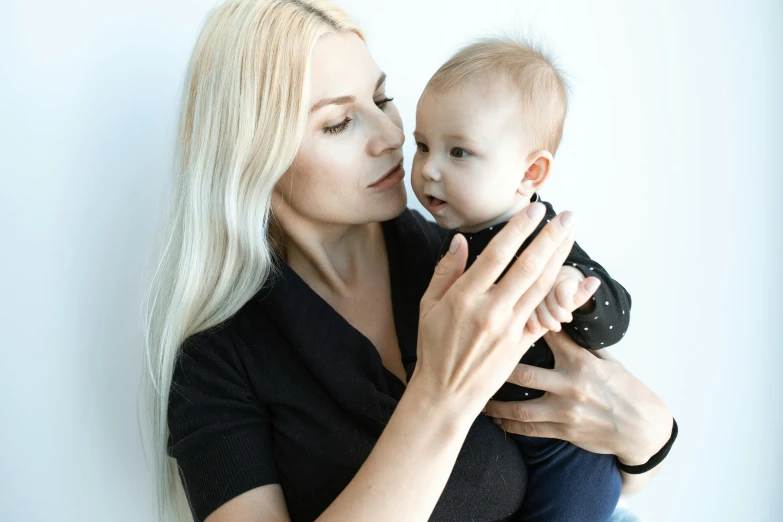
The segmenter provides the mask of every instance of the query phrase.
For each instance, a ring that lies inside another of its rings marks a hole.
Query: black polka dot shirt
[[[631,296],[621,284],[613,279],[601,265],[589,257],[585,251],[575,242],[565,264],[577,268],[587,277],[596,277],[602,282],[592,299],[595,305],[591,312],[573,312],[573,319],[571,323],[562,325],[566,332],[581,346],[587,349],[598,350],[618,343],[626,333],[629,325],[631,304]],[[462,233],[467,240],[469,253],[466,270],[473,264],[490,241],[505,226],[504,222],[473,233]],[[553,368],[555,362],[551,351],[542,338],[532,345],[520,362],[547,368]],[[540,397],[542,392],[506,383],[494,398],[498,400],[525,400]],[[546,225],[556,214],[551,204],[542,200],[537,192],[531,199],[531,202],[541,201],[546,207],[546,215],[534,232],[522,245],[515,258],[523,252]],[[458,231],[452,230],[444,241],[439,256],[439,260],[446,253],[453,237]],[[500,277],[506,273],[508,266]]]

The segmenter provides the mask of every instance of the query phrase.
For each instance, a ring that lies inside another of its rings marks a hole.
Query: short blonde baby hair
[[[425,92],[445,92],[469,82],[480,81],[482,86],[493,87],[499,84],[517,95],[521,104],[531,150],[547,149],[553,156],[561,141],[567,106],[568,86],[562,73],[548,54],[524,38],[505,35],[482,38],[462,48],[436,71],[425,87]]]

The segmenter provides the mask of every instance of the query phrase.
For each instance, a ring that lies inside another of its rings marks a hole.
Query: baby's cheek
[[[420,172],[416,160],[414,159],[411,169],[410,180],[411,186],[416,196],[421,200],[422,195],[421,192],[421,188],[422,184]]]
[[[475,187],[470,191],[466,192],[462,200],[463,214],[467,220],[476,223],[486,221],[495,217],[497,203],[491,191],[485,189],[487,187]]]

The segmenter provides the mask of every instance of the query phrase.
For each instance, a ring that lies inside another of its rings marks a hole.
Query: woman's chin
[[[372,214],[372,219],[367,221],[377,221],[381,222],[390,220],[402,214],[407,205],[407,193],[401,183],[401,190],[390,191],[385,193],[383,198],[372,202],[371,206],[368,208],[368,212]]]

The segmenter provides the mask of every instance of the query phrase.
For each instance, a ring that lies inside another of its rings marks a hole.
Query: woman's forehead
[[[317,103],[320,99],[344,96],[356,96],[361,95],[368,91],[374,91],[381,72],[371,55],[364,41],[356,34],[352,32],[326,35],[320,38],[313,51],[311,66],[311,105]]]

